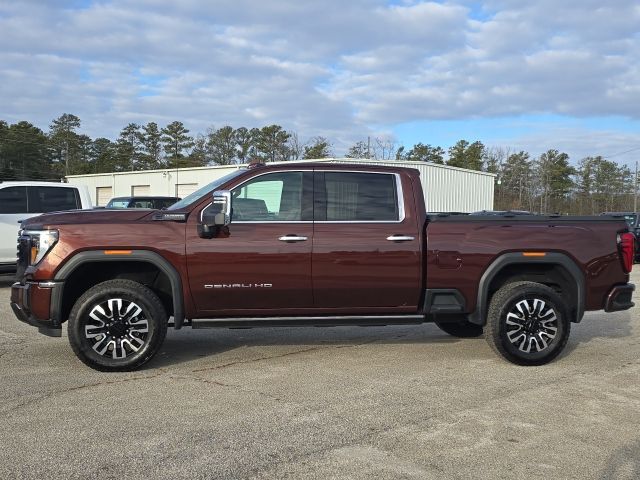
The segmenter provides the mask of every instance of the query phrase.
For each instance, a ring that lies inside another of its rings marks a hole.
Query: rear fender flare
[[[524,257],[521,252],[504,253],[491,263],[481,277],[478,287],[476,309],[468,316],[468,320],[472,323],[482,325],[486,325],[486,314],[488,310],[489,294],[489,287],[492,281],[501,270],[508,265],[521,264],[542,264],[557,265],[562,267],[568,272],[575,282],[577,295],[576,316],[570,320],[577,323],[581,321],[584,314],[586,289],[584,274],[575,262],[568,256],[562,253],[554,252],[546,252],[545,256],[537,257]]]

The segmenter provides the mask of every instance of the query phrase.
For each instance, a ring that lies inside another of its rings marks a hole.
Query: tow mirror
[[[216,227],[223,227],[231,224],[231,192],[227,190],[219,190],[212,193],[212,203],[202,211],[200,224],[198,229],[201,237],[208,238],[212,237]]]

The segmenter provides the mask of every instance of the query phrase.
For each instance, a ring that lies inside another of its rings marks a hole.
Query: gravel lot
[[[459,340],[442,333],[434,325],[362,328],[358,327],[233,330],[170,330],[162,351],[143,371],[120,374],[92,372],[75,358],[66,339],[48,338],[16,320],[8,305],[10,278],[3,279],[0,285],[0,478],[319,478],[565,478],[640,479],[640,307],[616,314],[590,313],[574,328],[566,352],[551,365],[534,368],[516,367],[494,356],[484,339]],[[640,285],[640,268],[632,277]]]

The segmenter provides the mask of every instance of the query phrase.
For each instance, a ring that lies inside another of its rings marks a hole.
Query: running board
[[[307,327],[313,326],[318,327],[353,326],[373,326],[419,324],[425,322],[425,315],[377,315],[375,316],[321,316],[299,317],[255,317],[233,318],[207,319],[193,319],[191,323],[192,329],[215,328],[249,328],[272,327],[300,326]]]

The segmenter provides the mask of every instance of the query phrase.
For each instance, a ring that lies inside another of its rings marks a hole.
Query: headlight
[[[29,256],[29,265],[35,265],[39,263],[58,241],[59,235],[57,230],[25,230],[22,235],[28,235],[30,238],[30,246],[28,254]]]

